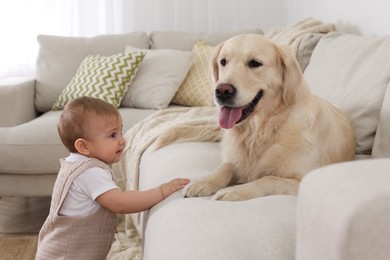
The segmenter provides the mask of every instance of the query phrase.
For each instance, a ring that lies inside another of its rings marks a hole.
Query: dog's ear
[[[292,105],[295,101],[298,88],[300,88],[303,80],[303,75],[300,67],[298,63],[292,50],[287,46],[278,46],[278,50],[281,62],[281,70],[283,77],[282,94],[283,102],[288,106]]]
[[[223,46],[224,42],[218,44],[213,50],[210,61],[210,70],[211,78],[214,84],[218,81],[219,77],[218,64],[218,57],[221,50]]]

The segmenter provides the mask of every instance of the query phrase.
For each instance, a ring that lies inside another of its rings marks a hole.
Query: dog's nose
[[[215,91],[215,95],[217,99],[223,102],[230,101],[232,101],[236,94],[236,89],[233,85],[229,84],[222,84],[218,85]]]

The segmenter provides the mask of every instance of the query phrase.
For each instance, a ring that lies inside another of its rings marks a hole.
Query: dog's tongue
[[[237,121],[239,121],[242,115],[242,110],[241,108],[237,108],[225,107],[225,106],[220,109],[219,122],[219,123],[222,128],[229,129],[233,127]]]

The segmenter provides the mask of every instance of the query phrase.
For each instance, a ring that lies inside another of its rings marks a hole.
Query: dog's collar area
[[[246,119],[250,113],[254,110],[255,107],[263,96],[263,90],[260,90],[254,98],[250,103],[242,107],[236,107],[222,106],[220,110],[219,122],[221,127],[227,129],[232,128],[234,125],[239,123]]]

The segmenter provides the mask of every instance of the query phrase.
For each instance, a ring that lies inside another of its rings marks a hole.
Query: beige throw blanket
[[[289,46],[294,52],[296,56],[298,62],[303,72],[308,65],[313,51],[315,47],[322,37],[327,33],[335,31],[335,25],[328,23],[323,23],[316,19],[312,18],[308,18],[292,26],[286,27],[277,28],[273,30],[266,34],[266,36],[276,43]]]
[[[266,36],[279,44],[289,45],[295,52],[298,50],[298,47],[302,40],[307,34],[312,33],[319,33],[324,34],[335,31],[335,25],[330,23],[324,23],[319,20],[312,18],[308,18],[301,21],[292,26],[288,27],[282,27],[274,29],[267,33]]]
[[[160,146],[168,143],[188,141],[218,141],[220,138],[220,129],[217,123],[217,115],[215,107],[199,107],[195,108],[175,108],[158,111],[137,124],[125,133],[126,147],[121,161],[113,165],[114,175],[118,184],[122,190],[139,190],[139,168],[142,155],[146,149],[156,149]],[[142,259],[142,214],[130,214],[128,215],[120,216],[117,235],[107,258],[110,259]],[[173,132],[185,133],[177,136],[180,140],[170,134]],[[197,131],[186,131],[189,129],[194,129]]]

